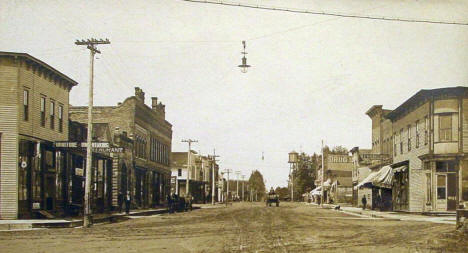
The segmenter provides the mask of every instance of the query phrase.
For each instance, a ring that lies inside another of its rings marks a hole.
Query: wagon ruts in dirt
[[[266,200],[266,204],[267,206],[271,206],[273,202],[274,203],[275,203],[278,208],[279,204],[279,195],[277,194],[268,194]]]

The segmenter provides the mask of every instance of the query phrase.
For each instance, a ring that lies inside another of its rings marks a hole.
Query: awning
[[[408,168],[408,166],[406,165],[398,167],[397,167],[392,170],[395,172],[405,172]]]
[[[321,195],[321,191],[322,187],[320,186],[317,187],[310,192],[310,195]]]
[[[355,187],[355,189],[360,188],[366,187],[370,188],[374,186],[376,187],[385,188],[390,188],[391,190],[392,186],[393,174],[394,174],[393,169],[389,166],[383,166],[379,171],[375,172],[373,172],[370,174],[362,181]]]

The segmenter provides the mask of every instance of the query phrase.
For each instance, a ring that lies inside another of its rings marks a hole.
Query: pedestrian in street
[[[377,194],[376,199],[376,206],[379,211],[382,211],[381,204],[382,200],[380,194],[381,193]]]
[[[130,191],[127,191],[126,198],[125,196],[126,210],[126,214],[128,215],[130,211],[131,199]]]
[[[173,211],[173,199],[172,199],[170,194],[168,194],[167,197],[168,213],[172,213]]]
[[[363,210],[366,209],[367,201],[366,197],[364,194],[361,200],[362,202],[362,203],[363,207],[362,205]]]
[[[120,191],[118,195],[118,201],[119,213],[123,212],[122,211],[122,208],[124,200],[122,192]]]

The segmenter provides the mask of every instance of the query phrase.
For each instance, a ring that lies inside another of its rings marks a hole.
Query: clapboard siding
[[[17,218],[17,211],[18,207],[17,196],[17,158],[18,146],[17,109],[17,76],[18,71],[13,62],[7,62],[10,64],[0,65],[0,131],[1,135],[0,160],[0,219],[13,219]]]
[[[468,99],[463,99],[463,109],[462,107],[463,117],[462,125],[463,133],[463,152],[468,152]]]
[[[68,118],[69,96],[69,92],[63,87],[61,87],[53,81],[38,72],[34,73],[30,70],[22,69],[20,72],[20,87],[31,87],[32,91],[30,94],[31,107],[30,112],[30,122],[25,123],[22,119],[22,115],[18,120],[20,121],[20,134],[25,134],[37,137],[38,138],[51,141],[63,141],[68,140]],[[46,97],[46,122],[45,127],[40,126],[41,118],[40,109],[41,97]],[[62,104],[64,108],[63,115],[63,132],[59,133],[58,120],[58,106]],[[50,129],[50,102],[55,101],[55,125],[54,129]],[[21,91],[21,100],[23,95]],[[21,115],[23,113],[21,109]]]

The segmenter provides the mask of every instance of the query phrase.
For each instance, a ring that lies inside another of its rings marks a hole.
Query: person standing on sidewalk
[[[128,215],[130,211],[131,199],[130,191],[127,191],[126,197],[125,198],[126,210],[126,214]]]
[[[362,205],[363,210],[366,209],[367,201],[366,197],[364,194],[361,200],[362,202],[362,203],[363,207]]]

